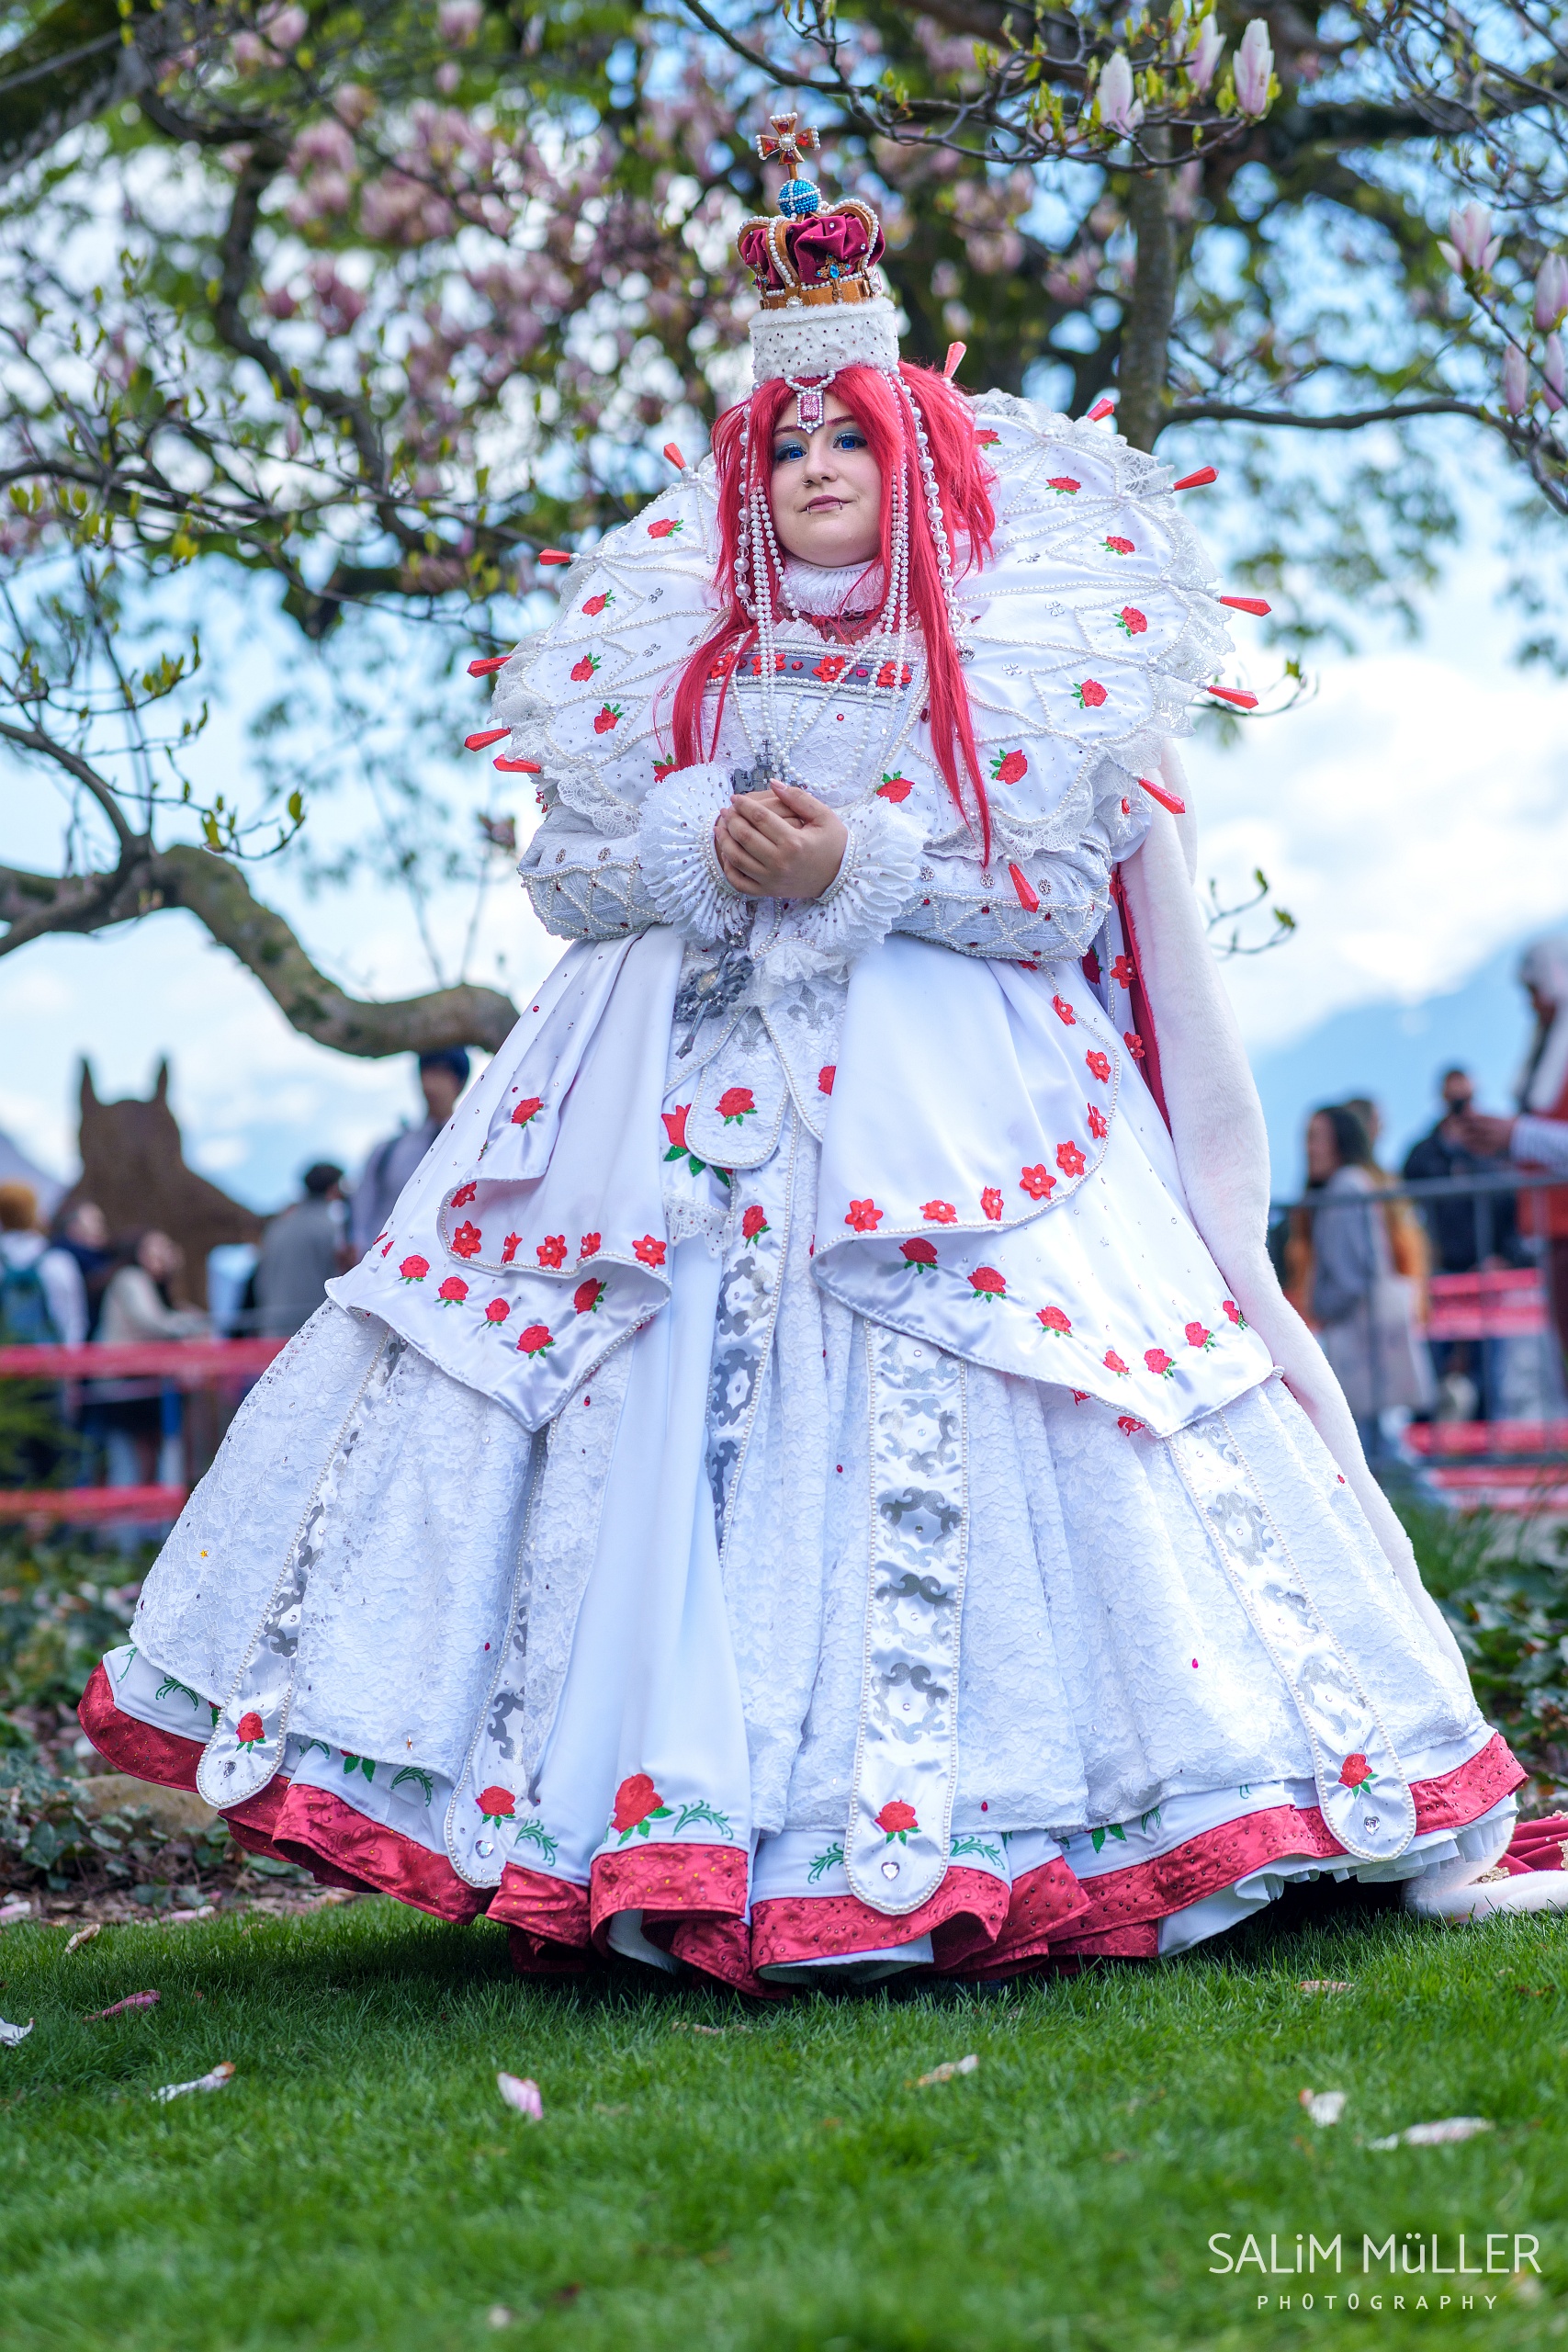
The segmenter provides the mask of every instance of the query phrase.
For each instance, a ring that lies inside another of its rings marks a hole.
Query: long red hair
[[[989,859],[989,812],[962,669],[948,623],[942,580],[927,515],[926,492],[902,401],[882,372],[858,364],[839,370],[831,388],[853,413],[879,465],[882,480],[881,554],[884,581],[891,576],[893,485],[899,481],[909,519],[909,606],[919,626],[927,675],[927,713],[933,755],[961,815],[965,814],[960,768],[971,780],[980,817],[983,855]],[[694,764],[712,755],[703,743],[703,700],[716,659],[743,645],[754,629],[739,602],[736,571],[740,519],[739,481],[742,430],[748,421],[751,467],[771,470],[773,440],[779,416],[795,394],[781,379],[773,379],[720,417],[714,431],[721,549],[716,582],[724,606],[716,627],[688,660],[676,687],[672,712],[673,752],[678,765]],[[979,570],[990,553],[996,520],[989,490],[994,478],[984,460],[966,399],[934,369],[901,361],[898,371],[923,423],[956,576]]]

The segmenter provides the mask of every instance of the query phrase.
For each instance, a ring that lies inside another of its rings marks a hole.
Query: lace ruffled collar
[[[833,568],[817,566],[791,557],[784,561],[784,577],[800,612],[836,616],[852,610],[857,614],[879,614],[885,598],[884,577],[880,562]]]

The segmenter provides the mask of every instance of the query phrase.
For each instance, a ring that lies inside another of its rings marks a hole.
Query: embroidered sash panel
[[[706,1469],[712,1492],[717,1544],[722,1555],[730,1501],[745,1459],[771,1351],[788,1242],[799,1131],[792,1116],[784,1145],[761,1170],[737,1175],[738,1236],[724,1262],[716,1317],[706,1422]]]
[[[1288,1685],[1311,1745],[1319,1804],[1330,1831],[1350,1855],[1369,1860],[1389,1860],[1403,1853],[1416,1831],[1416,1809],[1405,1775],[1374,1703],[1315,1605],[1222,1412],[1185,1429],[1169,1441],[1172,1459],[1207,1529],[1220,1560],[1267,1651]]]
[[[197,1787],[205,1801],[220,1809],[233,1806],[260,1792],[283,1763],[304,1603],[312,1569],[320,1558],[343,1487],[345,1468],[407,1345],[389,1331],[367,1369],[332,1447],[233,1687],[216,1723],[197,1770]]]
[[[967,1535],[965,1368],[962,1361],[931,1344],[866,1324],[872,1482],[864,1661],[860,1722],[844,1857],[845,1872],[855,1895],[886,1916],[910,1913],[936,1891],[947,1868],[957,1752],[960,1637]]]

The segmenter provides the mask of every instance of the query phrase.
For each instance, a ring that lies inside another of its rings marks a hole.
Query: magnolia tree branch
[[[9,926],[0,937],[0,956],[49,933],[91,933],[163,909],[181,908],[195,915],[213,939],[254,974],[295,1029],[333,1051],[371,1058],[465,1044],[493,1052],[504,1042],[518,1016],[508,997],[491,989],[464,984],[402,1000],[378,1001],[355,998],[318,969],[284,918],[257,899],[237,865],[203,849],[183,844],[159,852],[141,842],[116,870],[85,876],[54,876],[0,866],[0,918]]]

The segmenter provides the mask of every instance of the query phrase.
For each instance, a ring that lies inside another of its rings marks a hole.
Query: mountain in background
[[[1303,1136],[1306,1118],[1319,1105],[1366,1094],[1380,1103],[1384,1120],[1378,1154],[1385,1166],[1397,1167],[1414,1141],[1433,1125],[1438,1114],[1438,1081],[1446,1067],[1463,1065],[1476,1079],[1478,1108],[1502,1113],[1513,1108],[1513,1085],[1532,1030],[1528,1006],[1516,978],[1523,940],[1499,952],[1456,990],[1406,1005],[1395,1001],[1355,1007],[1333,1016],[1289,1046],[1254,1055],[1253,1067],[1268,1125],[1275,1197],[1295,1198],[1303,1182]]]

